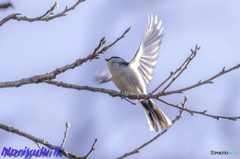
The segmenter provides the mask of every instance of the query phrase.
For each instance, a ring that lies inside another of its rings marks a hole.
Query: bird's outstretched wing
[[[94,79],[99,83],[105,83],[111,80],[112,76],[112,75],[105,70],[104,70],[101,72],[97,71],[94,75]]]
[[[129,66],[135,69],[138,69],[140,73],[143,78],[146,85],[148,85],[150,81],[152,78],[153,68],[156,66],[159,49],[163,35],[162,36],[163,26],[161,29],[161,20],[158,25],[157,22],[157,14],[154,21],[153,19],[153,15],[151,13],[151,18],[148,14],[148,23],[147,28],[145,24],[145,31],[144,36],[142,40],[141,44],[135,56],[130,63]]]

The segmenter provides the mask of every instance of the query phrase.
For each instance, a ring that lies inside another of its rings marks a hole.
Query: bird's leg
[[[124,97],[121,97],[121,99],[124,99],[134,105],[136,105],[136,103],[134,103]],[[125,92],[122,91],[120,92],[125,94]]]
[[[125,92],[121,91],[121,93],[125,94]],[[122,100],[124,97],[121,97]]]
[[[124,97],[121,97],[121,101],[123,98]],[[125,94],[122,90],[121,93],[124,93]]]

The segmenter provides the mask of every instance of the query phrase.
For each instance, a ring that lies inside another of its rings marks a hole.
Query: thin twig
[[[182,105],[183,110],[179,110],[180,113],[179,116],[178,116],[171,122],[174,123],[181,118],[182,118],[183,114],[185,110],[184,109],[186,108],[187,96],[185,96],[184,99],[184,103]]]
[[[213,83],[212,79],[213,80],[219,77],[220,77],[220,76],[225,74],[236,69],[240,68],[240,62],[239,64],[227,70],[223,70],[217,74],[210,78],[204,81],[200,81],[197,83],[191,86],[186,87],[181,89],[171,91],[161,92],[160,91],[159,96],[167,95],[172,94],[179,93],[183,93],[183,92],[194,88],[205,84],[210,84],[208,83],[212,84]]]
[[[66,130],[64,134],[64,138],[62,143],[60,147],[63,147],[65,143],[67,136],[67,135],[70,125],[68,121],[66,123]]]
[[[92,146],[91,150],[89,152],[84,158],[88,159],[86,158],[89,156],[94,149],[95,151],[95,145],[98,140],[98,138],[96,138],[93,145]]]
[[[195,52],[191,52],[191,53],[187,59],[186,57],[186,59],[179,68],[174,71],[176,72],[171,72],[168,78],[161,83],[155,90],[150,93],[153,94],[159,90],[164,84],[178,72],[182,70],[185,64],[190,60],[194,53]]]
[[[192,53],[190,57],[188,57],[188,59],[185,65],[181,71],[179,72],[177,76],[172,79],[172,81],[159,93],[164,93],[167,88],[169,88],[170,85],[181,75],[184,70],[186,70],[188,65],[196,55],[198,51],[200,48],[199,46],[198,48],[198,44],[197,44],[194,51],[192,49],[191,51]]]
[[[128,153],[126,153],[118,158],[116,159],[122,159],[134,154],[138,153],[139,151],[140,150],[148,145],[154,141],[168,131],[170,129],[166,129],[160,133],[152,139],[149,141],[145,143],[139,147],[132,151]],[[185,110],[180,111],[180,114],[177,116],[176,117],[172,122],[173,125],[176,121],[177,121],[182,118],[184,111]],[[182,105],[183,110],[184,109],[186,105],[187,99],[187,98],[185,95],[184,102]]]
[[[44,147],[41,148],[40,144],[39,143],[34,141],[36,143],[40,150],[44,149]],[[47,157],[47,151],[43,153],[46,155]]]
[[[134,105],[136,105],[136,103],[132,102],[126,98],[124,97],[122,98]]]
[[[56,3],[52,6],[50,10],[49,10],[44,14],[41,16],[34,18],[29,18],[25,16],[18,16],[22,14],[19,13],[14,13],[6,17],[0,21],[0,26],[1,26],[8,21],[12,19],[12,20],[25,21],[31,22],[38,21],[47,21],[60,17],[66,16],[66,13],[70,11],[70,10],[74,10],[76,6],[80,4],[80,3],[86,1],[84,0],[77,0],[77,1],[72,7],[68,8],[66,7],[62,12],[55,15],[52,14],[54,14],[54,10],[58,7],[57,3]]]
[[[43,19],[45,17],[49,17],[49,16],[54,14],[54,10],[58,8],[58,5],[57,0],[54,5],[45,13],[41,16],[36,19]]]
[[[42,149],[38,142],[35,142],[41,151],[41,149]]]
[[[214,119],[221,120],[222,118],[225,119],[236,121],[238,119],[240,119],[240,115],[239,117],[230,117],[222,116],[218,116],[207,114],[206,115],[207,110],[203,111],[196,111],[185,108],[182,108],[177,105],[175,105],[171,103],[165,101],[160,98],[156,99],[168,105],[179,109],[184,110],[188,112],[192,115],[195,113],[198,114],[214,118]]]
[[[109,49],[120,40],[125,37],[125,33],[126,34],[130,31],[131,27],[129,27],[122,35],[121,37],[120,37],[111,44],[103,48],[102,50],[97,53],[100,54],[104,54],[105,51]]]

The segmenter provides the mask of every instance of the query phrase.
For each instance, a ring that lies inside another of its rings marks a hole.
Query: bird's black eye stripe
[[[125,61],[122,61],[118,63],[121,65],[128,66],[129,63]]]

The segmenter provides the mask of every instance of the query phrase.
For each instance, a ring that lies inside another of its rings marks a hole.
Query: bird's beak
[[[110,60],[108,59],[104,59],[108,62]]]

